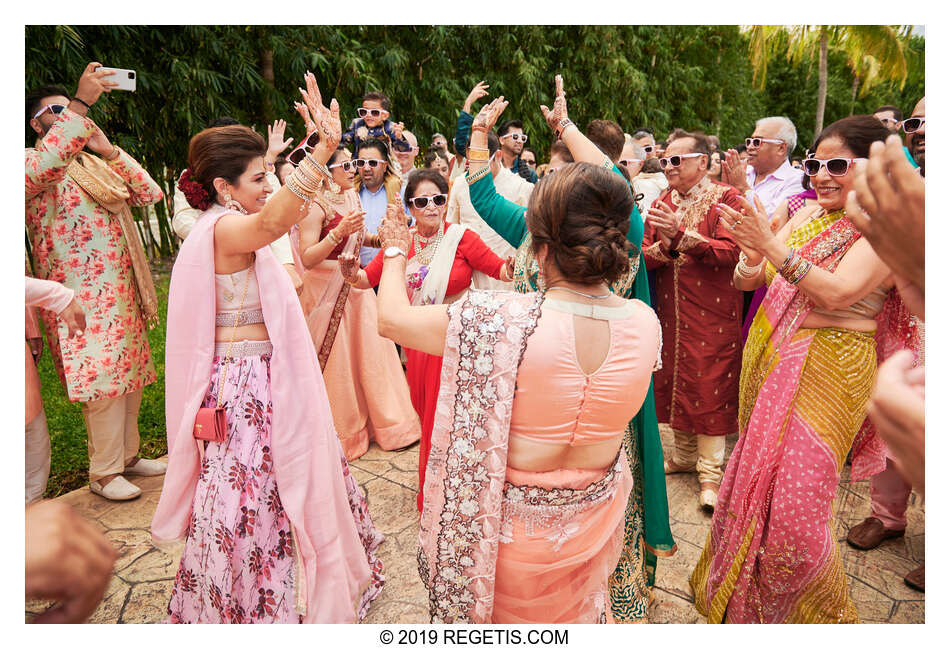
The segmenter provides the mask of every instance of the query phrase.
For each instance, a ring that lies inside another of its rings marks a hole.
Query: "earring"
[[[223,197],[225,202],[224,207],[232,210],[237,211],[243,214],[247,214],[247,212],[240,203],[232,199],[231,193],[226,191]]]
[[[544,276],[543,268],[536,258],[532,260],[532,265],[537,267],[538,271],[537,276],[537,290],[542,293],[545,293],[547,289],[546,282]]]

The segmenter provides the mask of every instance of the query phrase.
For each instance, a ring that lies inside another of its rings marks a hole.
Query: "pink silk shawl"
[[[517,294],[508,292],[471,290],[465,297],[449,306],[450,321],[446,336],[438,404],[435,415],[430,456],[427,465],[420,527],[418,560],[420,576],[429,593],[432,622],[459,623],[491,623],[494,602],[494,580],[501,526],[501,508],[506,474],[508,437],[517,372],[530,334],[536,326],[543,297],[541,293]]]
[[[256,251],[255,273],[259,282],[263,314],[273,347],[271,363],[271,389],[273,404],[272,445],[276,478],[281,499],[292,525],[299,559],[296,575],[297,607],[304,623],[354,623],[362,591],[370,585],[371,573],[350,509],[341,468],[342,456],[315,351],[294,287],[268,245]],[[173,269],[169,293],[166,347],[166,420],[169,460],[162,493],[152,523],[152,537],[156,545],[184,539],[190,515],[199,471],[198,449],[192,433],[195,416],[209,386],[215,334],[214,229],[217,220],[228,211],[216,205],[202,214],[180,250]]]

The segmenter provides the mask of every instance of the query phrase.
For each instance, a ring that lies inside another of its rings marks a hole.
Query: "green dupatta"
[[[669,526],[669,513],[662,450],[655,407],[652,379],[640,411],[628,425],[623,439],[634,480],[634,490],[639,490],[640,498],[629,498],[625,519],[624,545],[619,563],[610,581],[612,612],[618,622],[646,617],[646,606],[650,598],[647,588],[654,584],[657,556],[671,556],[677,549]],[[531,239],[524,217],[526,208],[507,200],[497,193],[490,175],[486,175],[469,186],[472,204],[481,218],[511,245],[518,248],[515,265],[515,290],[524,293],[537,290],[538,266],[531,249]],[[642,217],[634,204],[627,237],[638,253],[631,260],[631,272],[613,284],[611,290],[625,298],[636,298],[651,306],[647,274],[638,270],[646,269],[641,248],[644,232]],[[643,572],[636,571],[638,557],[642,553],[641,542],[647,551],[643,553]],[[611,169],[620,175],[619,169],[612,165]]]

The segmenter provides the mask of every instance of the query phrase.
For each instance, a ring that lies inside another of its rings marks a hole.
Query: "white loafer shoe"
[[[89,486],[91,491],[107,499],[115,501],[122,501],[134,499],[142,494],[141,489],[121,476],[117,476],[103,487],[99,482],[91,482]]]
[[[165,474],[167,467],[167,463],[152,459],[141,458],[133,465],[124,469],[124,475],[137,476],[153,476]]]
[[[707,511],[713,511],[716,506],[718,498],[718,484],[713,482],[703,481],[700,486],[701,489],[699,497],[700,506]]]

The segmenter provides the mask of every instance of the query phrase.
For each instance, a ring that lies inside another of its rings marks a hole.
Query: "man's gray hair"
[[[632,136],[633,139],[641,139],[645,137],[649,137],[655,141],[654,134],[644,130],[640,130],[635,132]]]
[[[763,126],[776,123],[779,127],[777,137],[783,140],[787,145],[788,153],[790,156],[796,147],[797,141],[797,131],[795,126],[791,120],[784,116],[773,116],[760,119],[756,121],[756,130]]]

